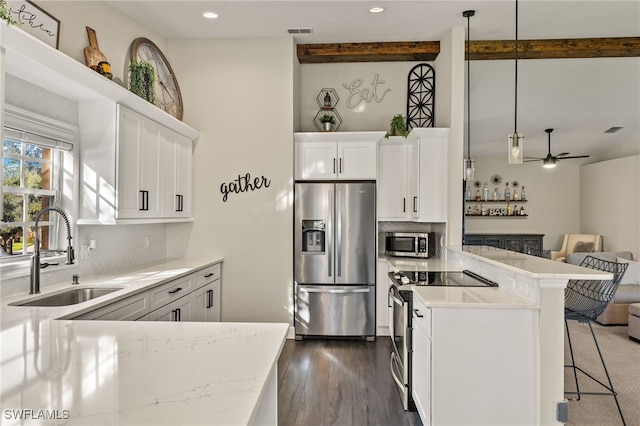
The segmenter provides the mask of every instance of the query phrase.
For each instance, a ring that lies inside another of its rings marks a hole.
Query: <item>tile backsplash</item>
[[[79,274],[81,284],[83,276],[109,274],[164,260],[167,252],[167,224],[149,224],[145,225],[98,226],[79,226],[72,242],[76,257],[76,263],[71,266],[51,266],[41,270],[41,289],[45,290],[47,286],[71,280],[73,274]],[[0,285],[0,295],[5,297],[13,294],[29,292],[29,277],[27,268],[26,274],[15,278],[3,279]],[[96,248],[88,259],[81,260],[81,246],[89,244],[90,240],[96,240]]]

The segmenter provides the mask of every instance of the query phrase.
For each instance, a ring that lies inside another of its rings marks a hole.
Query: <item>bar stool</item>
[[[626,425],[620,405],[595,335],[591,324],[605,309],[612,299],[629,264],[612,262],[599,259],[592,256],[586,256],[580,266],[612,273],[614,278],[610,280],[570,280],[565,291],[565,324],[571,358],[571,364],[564,367],[572,368],[576,386],[576,392],[569,392],[565,391],[565,395],[577,395],[576,400],[580,400],[580,395],[608,395],[613,396],[624,426]],[[568,324],[569,320],[588,324],[607,379],[608,385],[597,379],[583,369],[576,365],[571,340]],[[578,382],[578,370],[582,373],[606,389],[608,392],[581,392]]]

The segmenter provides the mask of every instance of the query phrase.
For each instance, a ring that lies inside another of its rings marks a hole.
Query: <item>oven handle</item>
[[[401,380],[397,377],[396,372],[394,368],[394,364],[397,365],[396,356],[395,352],[391,352],[390,367],[393,379],[400,388],[404,388],[406,386],[405,385],[402,380]]]
[[[395,286],[391,286],[389,289],[389,297],[396,303],[402,306],[404,306],[406,302],[402,299],[397,288]]]

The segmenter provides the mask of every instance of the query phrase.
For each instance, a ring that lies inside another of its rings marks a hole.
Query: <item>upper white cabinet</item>
[[[191,220],[191,145],[200,137],[197,131],[129,91],[115,82],[107,79],[76,60],[19,29],[0,21],[0,75],[9,74],[78,103],[79,117],[79,138],[76,151],[80,169],[79,216],[78,224],[99,224],[184,221]],[[118,105],[130,112],[123,116],[118,110]],[[169,157],[173,165],[168,167]]]
[[[294,176],[296,180],[334,180],[338,179],[351,180],[375,180],[377,176],[377,143],[384,136],[385,132],[328,132],[326,133],[298,133],[294,134],[295,150],[295,169]]]
[[[143,222],[166,222],[191,220],[191,202],[192,140],[124,106],[102,102],[84,105],[80,110],[80,133],[83,141],[81,149],[81,195],[80,224]]]
[[[378,220],[409,220],[423,222],[447,222],[447,149],[449,129],[443,128],[416,128],[411,131],[407,138],[395,137],[381,140],[379,144],[378,177]]]

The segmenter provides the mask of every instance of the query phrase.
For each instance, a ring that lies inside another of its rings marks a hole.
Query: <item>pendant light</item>
[[[463,17],[467,18],[467,41],[466,45],[467,67],[467,156],[464,160],[464,181],[470,181],[474,179],[475,167],[475,160],[472,159],[470,153],[470,111],[470,65],[469,50],[470,42],[469,44],[470,34],[470,17],[475,15],[475,10],[467,10],[462,13]]]
[[[523,164],[523,149],[524,135],[517,132],[517,110],[518,80],[518,0],[516,0],[515,5],[516,12],[515,29],[515,86],[514,128],[514,132],[508,136],[508,164]]]

